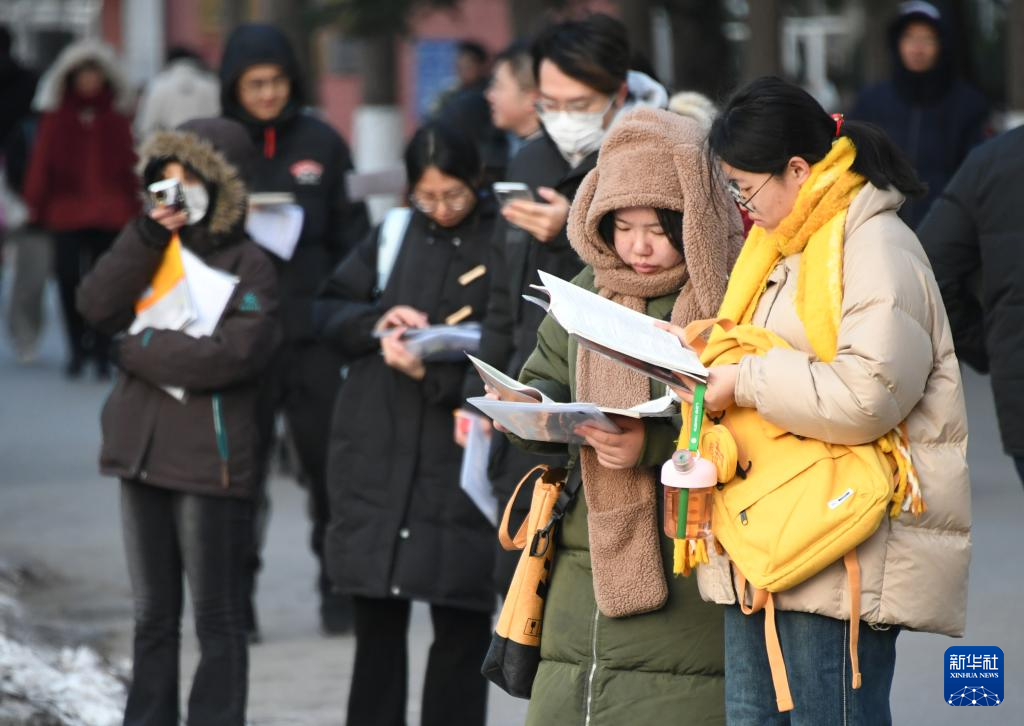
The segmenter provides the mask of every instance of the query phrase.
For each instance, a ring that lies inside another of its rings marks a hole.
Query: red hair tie
[[[844,122],[844,115],[841,113],[836,113],[831,115],[831,118],[836,122],[835,137],[838,138],[841,136],[841,129]]]

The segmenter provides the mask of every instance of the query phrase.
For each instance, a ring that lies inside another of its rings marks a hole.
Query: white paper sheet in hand
[[[283,260],[291,260],[302,230],[304,219],[304,212],[301,206],[293,203],[282,203],[280,204],[254,205],[250,207],[246,223],[247,232],[257,244]]]
[[[460,487],[474,503],[491,524],[496,527],[498,523],[498,502],[487,475],[487,469],[490,445],[490,438],[484,428],[484,419],[478,416],[471,416],[467,444],[463,454],[460,476]]]
[[[547,306],[535,298],[525,297],[544,306],[566,331],[612,352],[618,352],[658,367],[688,373],[701,380],[706,380],[708,373],[695,351],[684,347],[675,336],[656,327],[654,318],[632,310],[543,271],[539,271],[539,275],[551,299]]]
[[[196,315],[195,319],[185,327],[183,332],[195,338],[212,335],[224,312],[239,282],[238,277],[222,270],[210,266],[186,248],[182,249],[182,259],[191,296],[194,304]]]
[[[239,282],[239,278],[227,272],[211,267],[188,249],[182,247],[182,261],[195,313],[194,319],[181,331],[194,338],[209,336],[213,334]],[[187,395],[185,389],[165,385],[164,390],[178,400],[184,402]]]

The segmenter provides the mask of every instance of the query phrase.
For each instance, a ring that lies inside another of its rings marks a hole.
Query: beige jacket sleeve
[[[747,357],[741,362],[736,390],[737,405],[756,408],[765,419],[793,433],[839,444],[856,445],[873,441],[901,423],[921,399],[934,361],[932,336],[938,292],[924,253],[913,233],[884,214],[866,221],[846,241],[844,264],[844,301],[835,359],[828,363],[819,361],[809,350],[773,349],[763,357]],[[786,330],[774,330],[771,313],[762,324],[791,342]],[[774,305],[793,305],[792,294],[783,294]]]

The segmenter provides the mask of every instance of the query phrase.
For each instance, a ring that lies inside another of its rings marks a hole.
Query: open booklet
[[[175,234],[165,250],[161,262],[148,288],[135,304],[135,318],[129,330],[129,334],[137,334],[147,328],[171,330],[181,330],[196,318],[196,311],[186,278],[186,273],[183,260],[183,249],[179,237]]]
[[[239,282],[236,276],[208,265],[202,259],[180,244],[176,235],[172,243],[177,243],[174,249],[167,254],[156,275],[150,290],[145,293],[137,305],[137,316],[128,332],[135,334],[147,328],[180,331],[194,338],[209,336],[213,334]],[[159,279],[171,277],[177,281],[169,293],[165,293],[162,314],[154,313],[156,304],[138,312],[138,307],[152,295],[154,290],[163,289],[166,285],[158,285]],[[171,304],[166,295],[180,296],[187,300],[188,318],[181,324],[182,316],[173,314]],[[183,388],[162,385],[162,390],[183,403],[188,396]]]
[[[609,416],[616,415],[638,419],[650,417],[671,417],[677,410],[675,401],[670,395],[626,409],[607,407],[585,402],[567,403],[554,402],[537,389],[521,384],[492,366],[472,356],[468,356],[485,383],[497,391],[500,401],[479,397],[469,398],[468,402],[522,439],[559,443],[582,443],[584,439],[574,432],[577,426],[587,424],[614,433],[621,432]]]
[[[681,373],[699,382],[707,382],[708,370],[701,362],[696,352],[682,345],[675,336],[655,326],[657,319],[632,310],[543,271],[538,271],[544,285],[532,285],[534,289],[549,296],[547,301],[526,294],[523,298],[540,306],[552,315],[567,332],[577,337],[580,344],[663,383],[676,386],[682,385],[673,373]]]
[[[478,351],[481,337],[481,328],[477,322],[454,325],[434,325],[418,329],[409,329],[401,336],[407,350],[425,362],[464,362],[464,355]],[[374,334],[378,337],[382,337],[390,333],[387,329]]]

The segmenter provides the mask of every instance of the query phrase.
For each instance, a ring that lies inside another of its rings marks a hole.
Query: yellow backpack
[[[703,426],[700,441],[700,454],[717,465],[720,482],[713,493],[712,528],[715,540],[732,561],[742,586],[739,606],[747,614],[766,610],[766,642],[780,712],[793,708],[775,624],[773,594],[796,586],[843,558],[849,581],[851,629],[850,650],[854,689],[861,686],[857,649],[860,608],[860,573],[855,549],[877,530],[889,508],[896,517],[902,510],[908,488],[918,492],[906,447],[897,431],[875,442],[856,446],[839,445],[794,435],[763,419],[755,409],[733,406]],[[707,367],[737,363],[746,355],[763,355],[773,347],[790,347],[782,338],[762,328],[722,321],[698,321],[687,327],[687,338]],[[751,607],[744,603],[748,583],[753,589]],[[676,563],[676,571],[684,571],[697,562]],[[706,344],[699,335],[712,326],[712,332]],[[915,511],[924,507],[917,493]]]

